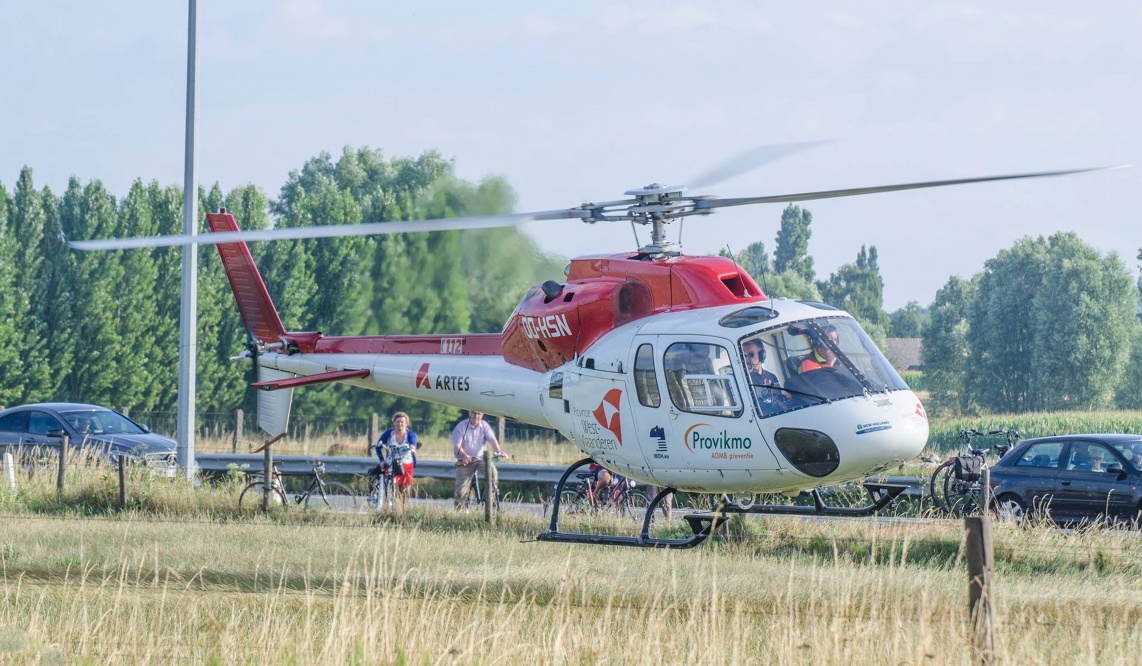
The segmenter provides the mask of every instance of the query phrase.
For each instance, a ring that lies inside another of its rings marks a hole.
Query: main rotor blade
[[[720,198],[698,199],[695,203],[695,210],[710,209],[733,206],[769,203],[786,203],[843,197],[897,191],[996,181],[1057,176],[1115,170],[1129,167],[1132,165],[1119,165],[1115,166],[1028,173],[913,183],[791,194],[741,198]]]
[[[256,241],[396,234],[505,227],[538,220],[584,218],[591,214],[584,209],[566,209],[562,210],[495,216],[466,217],[356,224],[282,228],[192,235],[178,235],[78,241],[68,241],[71,248],[84,251],[132,249],[136,248],[180,246],[193,244],[204,245]]]
[[[690,191],[715,185],[779,159],[787,155],[831,142],[830,140],[764,145],[748,149],[725,161],[699,177],[683,183]]]

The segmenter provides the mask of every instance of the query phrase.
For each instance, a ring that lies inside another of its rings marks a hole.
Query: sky
[[[683,185],[746,148],[777,143],[829,140],[700,193],[724,196],[755,196],[1142,161],[1142,3],[1113,0],[1097,3],[976,1],[908,3],[668,2],[319,2],[315,0],[198,0],[198,181],[227,189],[251,182],[276,197],[289,172],[324,150],[336,157],[345,146],[381,148],[390,157],[438,149],[466,180],[502,174],[519,193],[517,211],[548,210],[621,197],[624,191],[654,182]],[[45,0],[0,3],[0,183],[11,190],[23,165],[33,168],[37,185],[61,191],[71,176],[100,180],[121,197],[135,180],[183,183],[187,2]],[[1020,237],[1072,231],[1102,252],[1116,252],[1135,275],[1142,241],[1142,167],[1092,175],[967,186],[809,202],[813,234],[809,247],[820,279],[855,258],[862,244],[877,246],[889,312],[913,300],[926,307],[953,273],[968,278]],[[703,254],[763,241],[771,255],[783,205],[771,203],[688,220],[680,237],[686,253]],[[545,250],[567,257],[635,249],[630,225],[553,221],[523,226]]]

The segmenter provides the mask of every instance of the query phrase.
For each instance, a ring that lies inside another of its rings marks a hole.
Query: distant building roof
[[[922,338],[887,338],[885,355],[897,371],[916,370],[922,369]]]

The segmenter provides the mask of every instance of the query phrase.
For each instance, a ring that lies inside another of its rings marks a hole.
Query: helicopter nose
[[[891,407],[878,406],[861,410],[869,418],[860,420],[852,431],[840,442],[842,466],[855,473],[866,473],[880,470],[900,464],[920,454],[927,442],[929,434],[929,424],[923,408],[915,397],[906,400],[902,397],[892,399]]]

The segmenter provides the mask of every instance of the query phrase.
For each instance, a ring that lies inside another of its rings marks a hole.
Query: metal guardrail
[[[330,474],[364,475],[380,461],[373,457],[281,455],[274,457],[274,463],[284,475],[307,475],[318,462],[324,463],[326,472]],[[513,482],[531,482],[556,484],[567,467],[561,466],[498,462],[496,467],[500,481]],[[250,454],[213,454],[200,453],[195,456],[200,471],[225,472],[233,467],[246,472],[259,474],[263,472],[264,459],[262,455]],[[416,476],[426,478],[453,479],[455,475],[455,463],[451,461],[419,459],[417,463]],[[909,486],[903,495],[910,496],[923,496],[927,494],[926,484],[923,480],[909,476],[891,476],[881,478],[884,483]]]
[[[380,462],[376,457],[282,455],[274,457],[274,464],[284,475],[306,475],[311,473],[313,466],[319,462],[324,463],[327,474],[367,475],[368,471]],[[565,468],[557,466],[497,462],[496,467],[500,481],[521,482],[557,483]],[[261,474],[264,470],[264,459],[262,455],[240,454],[208,454],[198,453],[196,459],[199,469],[205,471],[224,472],[233,467],[246,472]],[[426,478],[452,479],[456,476],[454,461],[419,459],[416,468],[416,476]]]

